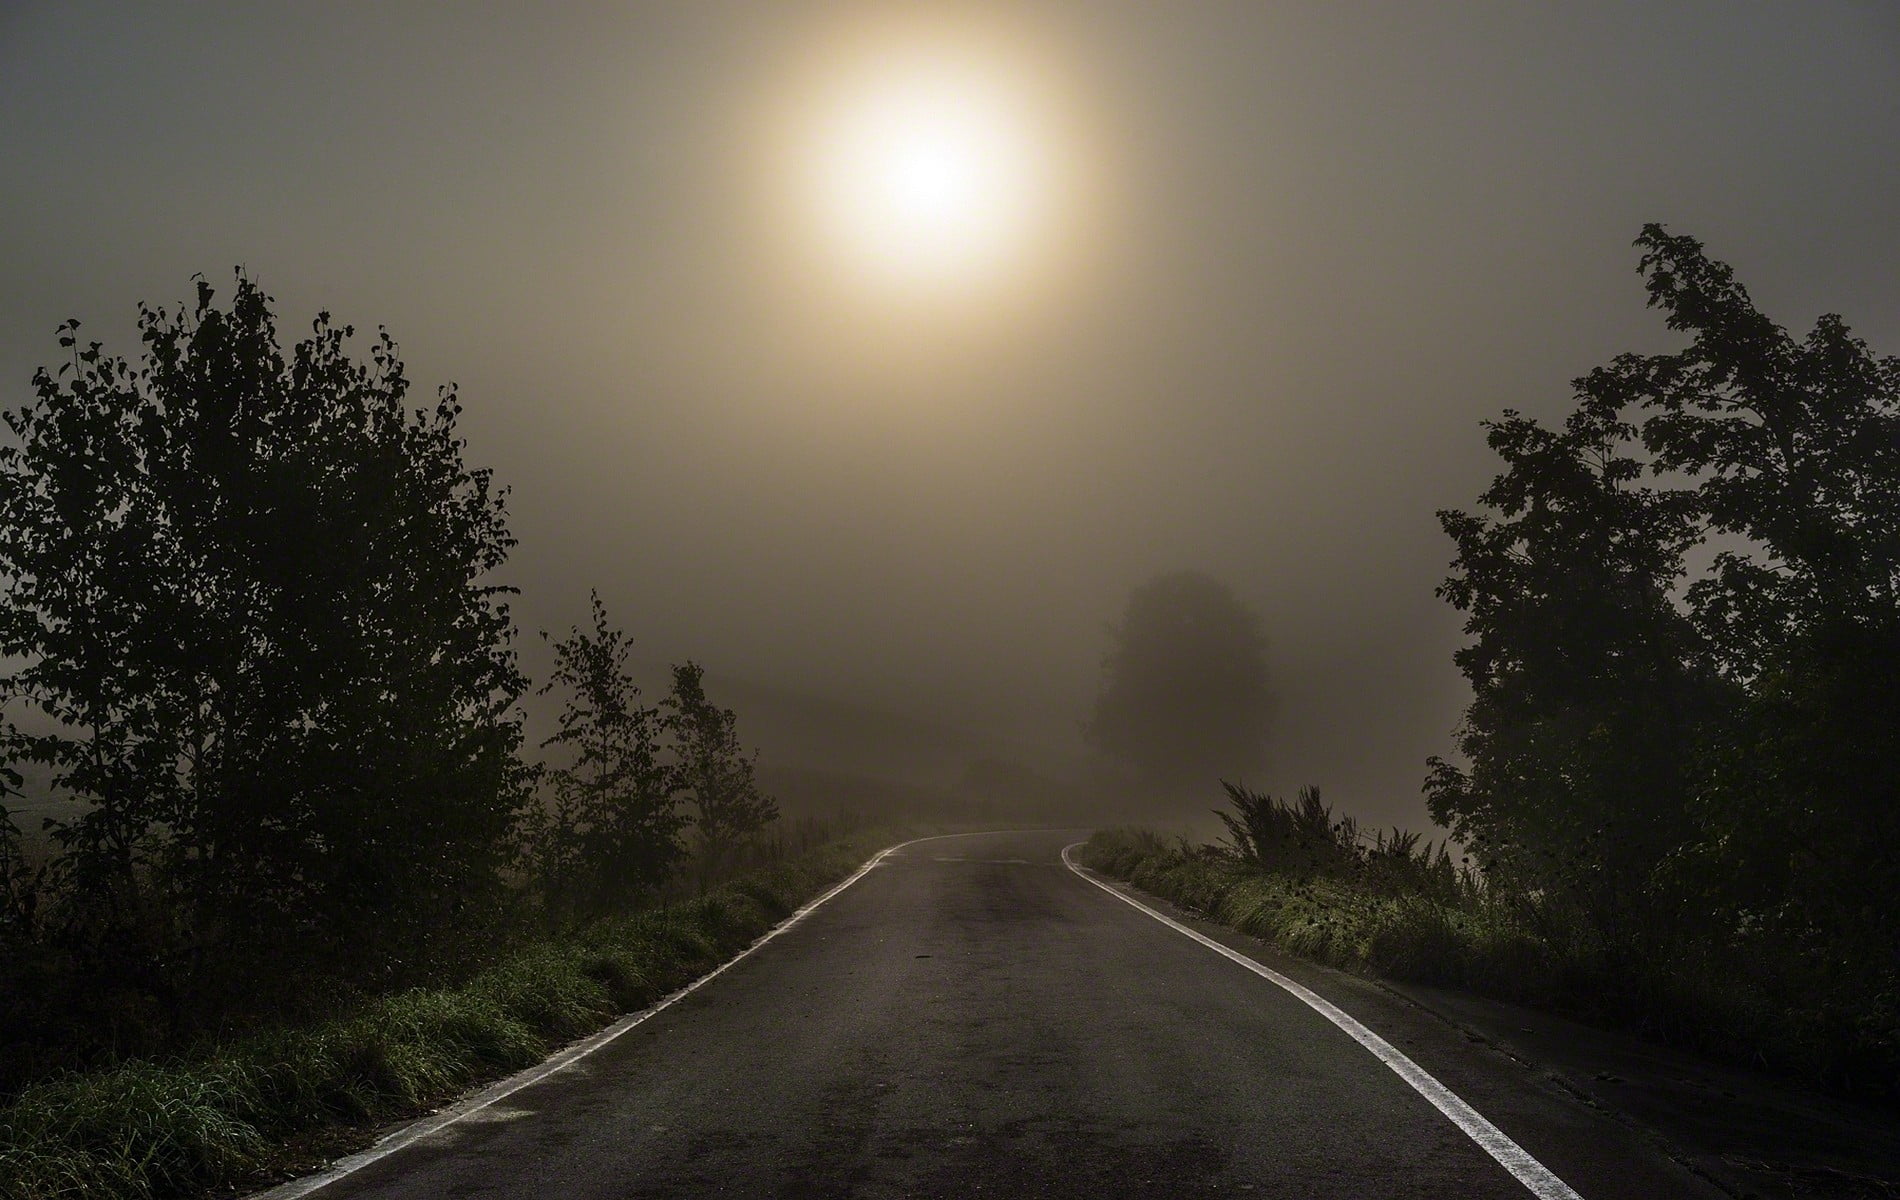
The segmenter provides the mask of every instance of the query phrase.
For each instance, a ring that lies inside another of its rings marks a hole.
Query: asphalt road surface
[[[570,1066],[322,1186],[318,1200],[744,1196],[777,1197],[1441,1197],[1477,1200],[1538,1195],[1389,1066],[1294,995],[1104,891],[1063,864],[1059,854],[1081,831],[969,835],[912,843],[716,979]],[[1244,939],[1198,924],[1199,931],[1289,975],[1352,1014],[1584,1200],[1662,1200],[1723,1195],[1671,1161],[1643,1136],[1528,1070],[1365,982],[1272,957]]]

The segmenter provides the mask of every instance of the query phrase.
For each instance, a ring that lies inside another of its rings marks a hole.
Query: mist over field
[[[1075,168],[1037,260],[948,299],[861,287],[796,205],[781,142],[864,31],[904,21],[876,5],[724,4],[444,11],[420,6],[12,5],[0,20],[0,209],[0,376],[15,404],[67,316],[119,353],[136,348],[133,303],[187,300],[195,272],[228,296],[235,265],[262,284],[292,335],[317,311],[397,337],[419,396],[456,380],[470,456],[508,487],[516,618],[525,631],[568,629],[598,587],[645,661],[701,660],[770,766],[840,770],[950,788],[974,759],[996,756],[1069,781],[1089,778],[1086,725],[1130,590],[1165,571],[1204,571],[1259,615],[1275,702],[1267,756],[1245,782],[1282,793],[1311,782],[1365,822],[1423,825],[1424,759],[1445,751],[1468,692],[1452,663],[1460,617],[1432,594],[1451,555],[1434,510],[1468,505],[1495,472],[1476,425],[1504,408],[1560,415],[1573,377],[1621,352],[1670,344],[1643,302],[1628,243],[1648,219],[1693,232],[1744,273],[1757,300],[1793,327],[1838,310],[1876,347],[1900,342],[1891,288],[1900,234],[1880,198],[1900,193],[1900,19],[1881,5],[1274,6],[944,6],[939,25],[1012,45],[1043,127]],[[546,676],[546,649],[532,636],[521,645],[530,677]]]

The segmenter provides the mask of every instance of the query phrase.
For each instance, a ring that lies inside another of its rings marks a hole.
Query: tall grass
[[[1302,868],[1266,868],[1229,846],[1192,846],[1139,828],[1116,828],[1095,833],[1078,855],[1085,864],[1286,950],[1332,966],[1424,982],[1477,986],[1518,999],[1536,999],[1550,971],[1524,969],[1543,956],[1543,947],[1523,927],[1512,907],[1492,898],[1470,877],[1452,873],[1448,884],[1436,850],[1375,837],[1371,846],[1344,845],[1335,834],[1332,849],[1298,857]],[[1331,860],[1326,870],[1306,865]],[[1398,861],[1409,852],[1409,867]]]
[[[1419,834],[1398,829],[1364,832],[1350,815],[1336,818],[1316,787],[1302,787],[1294,803],[1223,782],[1232,810],[1216,813],[1229,832],[1224,849],[1233,860],[1262,873],[1303,878],[1345,879],[1377,894],[1395,896],[1429,896],[1449,903],[1482,895],[1483,881],[1476,873],[1455,868],[1445,844],[1422,840]]]
[[[51,1200],[56,1197],[166,1198],[261,1184],[297,1162],[286,1141],[346,1143],[373,1125],[420,1111],[482,1081],[540,1061],[563,1043],[653,1002],[728,957],[852,869],[885,837],[865,832],[766,866],[685,902],[596,922],[566,936],[523,948],[456,987],[411,989],[370,1001],[354,1013],[304,1028],[270,1030],[167,1061],[128,1061],[99,1071],[65,1073],[25,1088],[0,1113],[0,1196],[8,1200]]]

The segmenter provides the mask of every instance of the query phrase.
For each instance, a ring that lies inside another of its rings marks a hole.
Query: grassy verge
[[[1632,951],[1528,899],[1459,886],[1437,895],[1380,885],[1363,877],[1332,877],[1261,869],[1210,847],[1194,847],[1141,828],[1098,831],[1077,854],[1084,864],[1294,954],[1355,973],[1458,988],[1578,1016],[1740,1063],[1767,1068],[1843,1094],[1890,1102],[1900,1094],[1900,1018],[1893,997],[1834,996],[1803,983],[1812,977],[1762,957],[1680,938],[1666,953]]]
[[[1297,955],[1346,970],[1415,981],[1469,986],[1523,1000],[1533,999],[1557,969],[1546,946],[1501,911],[1467,901],[1455,905],[1423,896],[1380,895],[1346,881],[1265,873],[1142,829],[1118,828],[1095,833],[1076,855],[1084,864]]]
[[[458,987],[409,990],[372,1001],[349,1016],[306,1028],[268,1031],[170,1061],[128,1061],[103,1070],[57,1076],[27,1088],[0,1112],[0,1196],[8,1200],[49,1200],[54,1197],[169,1197],[267,1184],[274,1177],[364,1142],[377,1125],[425,1111],[474,1085],[538,1062],[563,1044],[653,1002],[734,954],[902,834],[868,830],[731,881],[696,899],[595,923],[569,936],[520,949]]]

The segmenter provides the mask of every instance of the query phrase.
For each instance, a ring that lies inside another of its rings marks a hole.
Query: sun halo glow
[[[990,279],[1024,256],[1049,203],[1048,149],[1038,143],[1027,99],[986,67],[933,55],[893,59],[839,81],[823,107],[810,165],[813,206],[829,240],[874,276],[893,283],[939,288]]]

